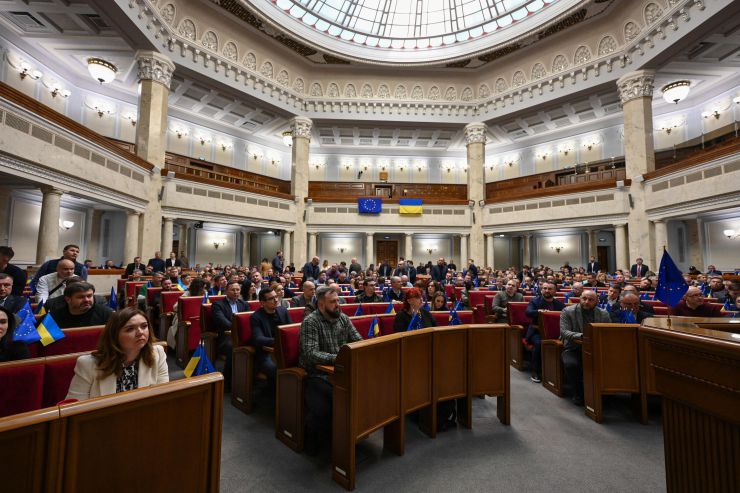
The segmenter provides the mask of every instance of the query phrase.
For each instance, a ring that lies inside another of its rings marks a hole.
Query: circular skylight
[[[291,30],[313,44],[318,44],[345,56],[378,59],[377,51],[401,53],[400,62],[422,61],[420,57],[447,58],[464,54],[459,45],[466,44],[465,51],[480,50],[524,33],[541,25],[579,2],[574,0],[277,0],[263,1],[247,0],[285,28]],[[368,50],[376,51],[375,56],[367,55]],[[441,52],[436,57],[432,52]],[[474,43],[477,47],[466,46]]]

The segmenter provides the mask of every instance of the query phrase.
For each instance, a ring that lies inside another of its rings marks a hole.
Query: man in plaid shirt
[[[312,456],[318,452],[319,438],[331,436],[332,387],[328,379],[328,375],[316,369],[316,365],[334,365],[337,354],[342,346],[348,343],[361,340],[362,338],[347,316],[340,311],[337,293],[328,286],[321,286],[316,291],[317,309],[303,320],[300,333],[300,352],[299,363],[308,373],[305,383],[305,432],[306,452]]]

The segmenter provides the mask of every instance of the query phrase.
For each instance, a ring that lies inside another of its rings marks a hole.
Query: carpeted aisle
[[[406,455],[399,457],[382,450],[382,433],[378,432],[357,447],[357,491],[449,492],[454,491],[585,492],[604,491],[658,492],[665,490],[663,441],[658,408],[654,409],[650,425],[644,427],[632,416],[629,396],[618,396],[606,398],[604,424],[596,424],[567,399],[558,398],[539,385],[529,382],[529,374],[511,370],[512,426],[500,425],[495,415],[495,399],[475,400],[473,430],[458,428],[439,434],[435,440],[425,437],[412,422],[407,427]],[[252,415],[246,415],[232,407],[229,394],[225,398],[222,448],[221,492],[261,491],[266,492],[344,491],[331,480],[329,450],[314,458],[294,453],[274,437],[273,415],[260,404]]]

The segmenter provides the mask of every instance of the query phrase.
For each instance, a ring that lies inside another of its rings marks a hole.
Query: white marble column
[[[37,243],[36,264],[41,264],[49,259],[59,257],[59,239],[60,203],[63,191],[55,188],[44,186],[41,189],[43,195]]]
[[[308,253],[307,260],[312,258],[314,256],[318,256],[317,245],[317,238],[318,234],[315,232],[308,232]]]
[[[704,270],[704,250],[702,241],[701,226],[702,228],[701,220],[697,218],[698,219],[689,219],[685,221],[686,226],[689,260],[689,266],[693,265],[699,270],[703,272]]]
[[[139,251],[144,257],[151,256],[162,245],[161,230],[162,213],[159,198],[162,181],[160,172],[164,167],[166,143],[166,134],[168,126],[168,99],[171,78],[176,66],[165,56],[155,51],[137,51],[136,56],[138,71],[138,110],[135,141],[137,155],[155,166],[145,183],[142,196],[149,201],[140,219],[139,232]]]
[[[413,259],[413,233],[406,233],[405,236],[404,253],[404,257],[406,260]]]
[[[131,211],[126,211],[126,227],[124,243],[123,263],[124,265],[133,262],[134,257],[139,256],[138,249],[139,242],[138,241],[140,214],[139,212]]]
[[[242,265],[248,268],[251,264],[251,258],[250,260],[251,252],[251,233],[248,231],[242,231]]]
[[[295,229],[293,236],[293,253],[295,265],[301,266],[316,253],[316,244],[312,249],[309,243],[307,253],[306,236],[306,223],[304,219],[304,214],[306,210],[306,204],[305,200],[308,195],[310,144],[312,123],[310,119],[298,116],[291,121],[290,128],[292,135],[292,151],[291,192],[295,197],[296,204]]]
[[[470,243],[469,251],[461,260],[461,265],[465,266],[468,258],[472,258],[478,262],[482,262],[485,250],[482,226],[483,222],[482,204],[485,199],[485,183],[484,170],[486,134],[487,126],[483,123],[475,122],[466,125],[464,129],[467,152],[468,198],[471,203],[471,212],[474,222],[471,217]]]
[[[167,217],[163,218],[161,251],[163,258],[169,258],[169,255],[172,250],[173,242],[173,233],[174,219]]]
[[[588,256],[591,257],[591,256],[596,257],[598,256],[598,247],[597,230],[588,230]]]
[[[178,233],[179,241],[179,246],[177,254],[179,258],[181,251],[185,253],[186,257],[188,255],[187,250],[188,224],[180,224]]]
[[[93,260],[94,265],[100,265],[100,245],[101,223],[101,219],[104,212],[103,210],[93,209],[88,211],[87,217],[89,226],[89,235],[87,242],[85,255],[86,259]]]
[[[493,233],[485,233],[486,245],[486,252],[487,250],[486,259],[486,263],[482,264],[495,270],[494,253],[494,238],[495,238]]]
[[[365,263],[366,269],[371,264],[375,264],[374,253],[374,233],[367,233],[366,236],[365,255],[366,253]]]
[[[0,187],[0,245],[7,245],[9,237],[10,211],[11,211],[12,187]]]
[[[655,72],[651,70],[639,70],[624,75],[617,80],[619,94],[623,109],[624,127],[624,143],[626,167],[626,178],[632,180],[628,193],[631,198],[628,220],[629,232],[628,237],[629,261],[633,261],[638,257],[642,257],[647,265],[654,269],[655,263],[654,251],[652,247],[650,224],[646,214],[646,204],[647,191],[644,186],[643,175],[655,169],[652,104],[653,88]]]
[[[283,241],[282,245],[283,253],[283,263],[284,267],[288,265],[292,261],[291,250],[291,237],[292,231],[286,230],[283,234]]]
[[[525,235],[521,237],[521,241],[523,246],[522,250],[523,252],[522,257],[522,265],[527,265],[532,266],[531,248],[531,235]]]
[[[664,247],[668,249],[667,224],[666,220],[657,220],[653,222],[654,226],[655,244],[655,254],[654,261],[659,263],[662,256]],[[648,265],[652,271],[657,273],[659,268],[659,264],[648,264]]]
[[[628,248],[627,241],[627,232],[625,224],[614,225],[615,229],[615,248],[616,266],[615,270],[620,269],[629,271],[630,266],[627,248]]]
[[[468,240],[470,235],[466,234],[460,234],[460,260],[458,266],[458,271],[461,271],[467,267],[467,261],[469,257],[468,254]]]

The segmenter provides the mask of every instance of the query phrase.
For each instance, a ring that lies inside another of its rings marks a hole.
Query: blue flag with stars
[[[381,213],[382,207],[382,198],[358,198],[358,212],[361,214],[377,214]]]
[[[462,323],[460,319],[456,309],[452,309],[449,313],[448,320],[448,325],[452,326],[459,325]]]
[[[118,306],[117,302],[117,299],[115,291],[113,287],[111,287],[111,291],[109,300],[108,305],[110,309],[116,311]]]
[[[672,307],[676,306],[681,300],[688,289],[688,286],[683,277],[682,273],[678,268],[666,250],[664,249],[660,265],[658,276],[658,283],[655,293],[655,298]]]
[[[357,308],[354,314],[354,316],[359,316],[364,315],[363,309],[361,304],[358,304]]]
[[[34,315],[27,300],[25,304],[17,314],[21,321],[14,331],[13,338],[14,341],[21,341],[27,344],[31,344],[41,339],[36,329],[36,323]]]
[[[407,328],[407,332],[408,331],[418,330],[422,328],[422,322],[419,313],[415,313],[411,319]]]

